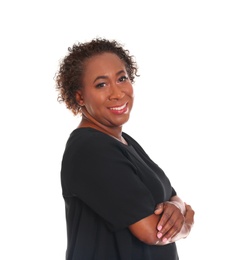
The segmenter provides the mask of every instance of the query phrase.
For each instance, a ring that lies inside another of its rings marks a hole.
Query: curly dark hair
[[[72,111],[74,115],[81,114],[81,106],[77,103],[75,95],[77,90],[82,88],[82,78],[85,71],[84,68],[84,64],[87,59],[100,54],[107,52],[116,54],[122,61],[123,59],[129,78],[133,84],[135,77],[140,76],[136,73],[138,72],[138,68],[133,56],[130,55],[128,50],[124,49],[122,45],[115,40],[109,40],[101,38],[96,38],[88,42],[83,43],[79,43],[79,42],[68,48],[68,53],[63,59],[60,63],[59,69],[55,76],[56,85],[56,89],[58,92],[58,101],[66,103],[66,107]]]

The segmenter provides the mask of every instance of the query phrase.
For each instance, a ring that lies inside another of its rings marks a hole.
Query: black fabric
[[[61,176],[61,180],[63,195],[65,201],[67,230],[67,243],[66,260],[178,260],[175,242],[165,246],[150,246],[141,242],[130,233],[128,226],[152,214],[157,203],[169,200],[171,196],[176,195],[175,191],[172,187],[169,180],[159,166],[153,162],[138,143],[126,133],[122,133],[129,145],[125,145],[111,137],[94,129],[88,128],[81,128],[73,130],[67,142],[62,161]]]

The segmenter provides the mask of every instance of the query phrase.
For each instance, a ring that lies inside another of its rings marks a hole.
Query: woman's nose
[[[120,99],[125,95],[123,91],[122,90],[122,89],[119,85],[114,83],[114,84],[111,85],[111,89],[109,98],[112,99]]]

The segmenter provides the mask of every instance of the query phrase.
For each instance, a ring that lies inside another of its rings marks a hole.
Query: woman
[[[118,42],[97,38],[89,42],[74,44],[62,61],[56,77],[57,89],[59,93],[59,101],[64,102],[74,115],[81,114],[81,121],[78,127],[71,133],[66,145],[62,161],[61,176],[62,189],[66,207],[67,243],[66,260],[92,259],[103,260],[137,260],[154,260],[158,259],[171,260],[179,259],[176,248],[175,241],[188,235],[193,224],[194,212],[190,206],[185,204],[177,195],[169,180],[160,167],[152,161],[139,144],[130,136],[122,131],[122,127],[128,120],[132,109],[134,96],[132,85],[137,74],[137,66],[132,56]]]

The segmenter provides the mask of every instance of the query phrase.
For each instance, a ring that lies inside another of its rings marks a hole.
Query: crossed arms
[[[152,245],[163,245],[174,242],[182,238],[187,237],[190,232],[194,222],[194,217],[195,213],[191,206],[185,203],[177,196],[173,196],[170,201],[158,204],[153,214],[129,226],[129,228],[132,234],[144,243]]]

